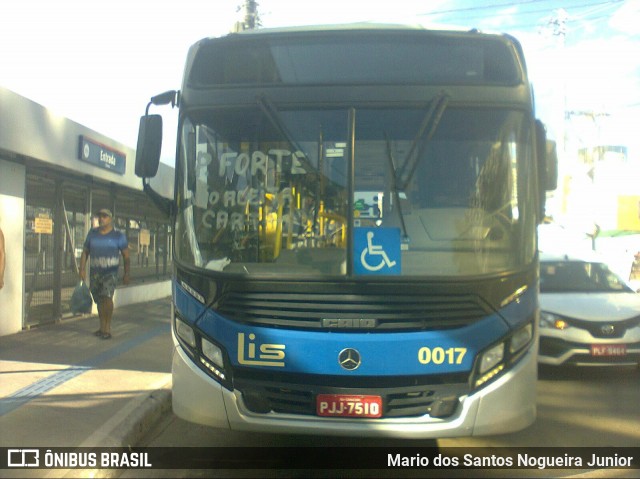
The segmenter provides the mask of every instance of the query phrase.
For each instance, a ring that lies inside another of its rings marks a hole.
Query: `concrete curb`
[[[113,434],[114,440],[118,442],[118,446],[124,447],[135,446],[161,417],[171,411],[171,380],[168,380],[165,387],[151,392],[143,398],[142,402],[136,408],[133,413],[129,416],[114,430]]]
[[[170,374],[166,374],[161,380],[152,385],[149,391],[140,395],[131,401],[115,415],[81,444],[80,447],[124,447],[135,446],[146,433],[151,426],[164,414],[168,413],[171,408],[171,387],[172,383]]]
[[[171,377],[169,376],[156,385],[157,389],[141,395],[128,405],[114,418],[115,422],[110,422],[90,437],[80,447],[95,448],[97,440],[100,447],[132,447],[143,438],[150,428],[162,415],[171,412]],[[83,478],[88,477],[101,478],[118,478],[122,471],[110,469],[103,469],[91,471],[91,475],[87,476],[87,470],[77,469],[58,470],[50,470],[42,477],[49,478]]]

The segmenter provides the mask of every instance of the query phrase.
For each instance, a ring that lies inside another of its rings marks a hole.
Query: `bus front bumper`
[[[311,434],[374,437],[391,437],[411,439],[429,439],[478,435],[502,434],[523,429],[535,421],[536,411],[535,403],[537,374],[535,346],[511,369],[492,383],[468,396],[463,397],[455,414],[445,419],[433,418],[429,416],[402,418],[363,419],[333,418],[275,413],[257,414],[250,411],[244,406],[240,393],[227,390],[197,367],[180,346],[175,346],[172,363],[173,381],[173,411],[178,417],[191,422],[221,428],[243,431],[292,434]]]

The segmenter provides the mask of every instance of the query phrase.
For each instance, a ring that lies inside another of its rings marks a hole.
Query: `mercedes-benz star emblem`
[[[338,357],[338,361],[341,367],[346,370],[352,371],[356,369],[360,366],[361,362],[361,358],[360,354],[357,350],[350,348],[346,348],[340,352]]]

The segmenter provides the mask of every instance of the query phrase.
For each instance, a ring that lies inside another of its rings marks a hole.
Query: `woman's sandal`
[[[111,337],[113,336],[109,333],[106,333],[102,334],[101,338],[105,340],[113,338]]]
[[[98,337],[101,337],[103,334],[104,333],[100,330],[98,330],[93,333],[93,334]]]

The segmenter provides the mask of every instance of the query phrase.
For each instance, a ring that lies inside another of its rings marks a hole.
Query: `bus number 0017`
[[[418,352],[418,359],[421,364],[435,364],[437,365],[446,363],[447,364],[461,364],[468,349],[460,347],[450,348],[445,349],[441,347],[430,348],[428,347],[422,347]]]

